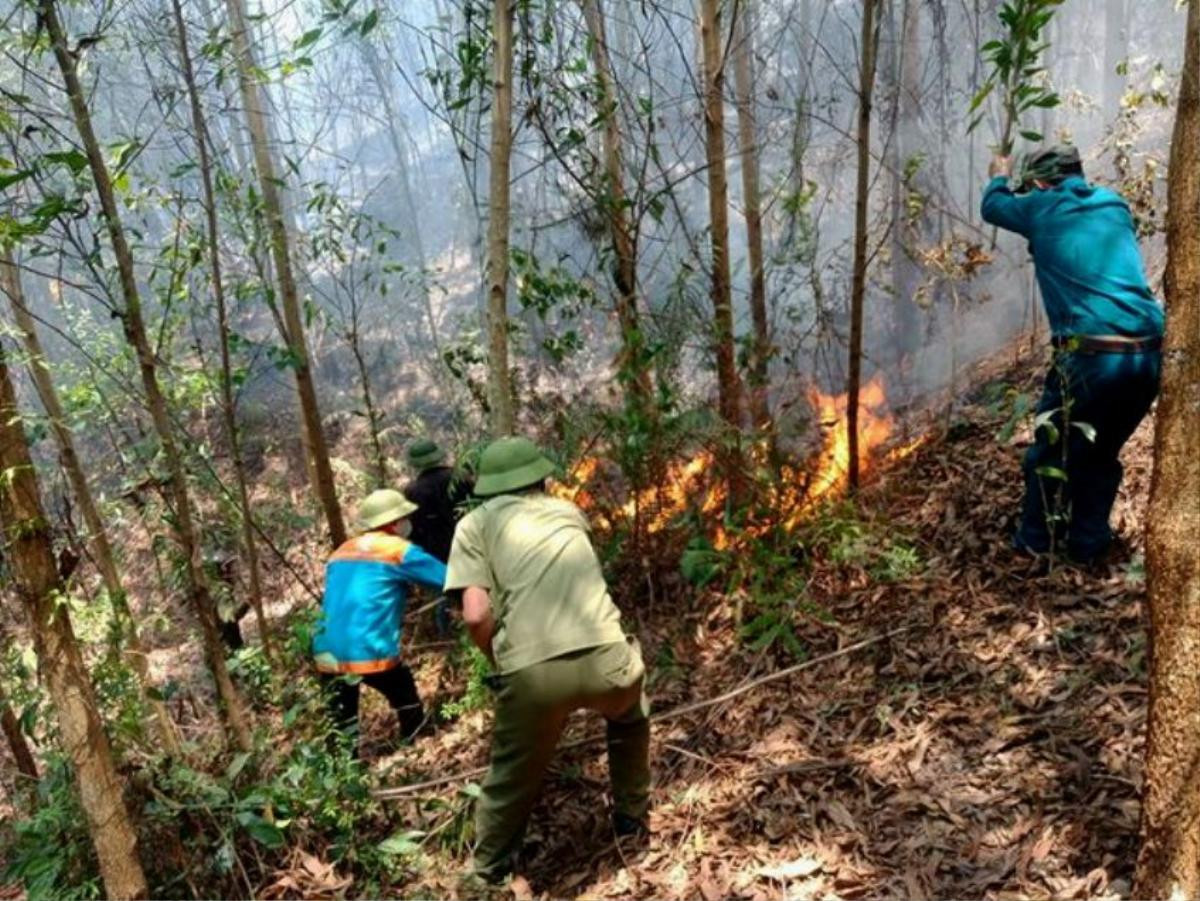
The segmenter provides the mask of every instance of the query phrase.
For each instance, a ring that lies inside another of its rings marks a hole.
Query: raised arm
[[[1028,237],[1029,233],[1027,199],[1019,197],[1013,193],[1009,186],[1012,164],[1009,157],[995,157],[989,167],[989,173],[992,177],[985,189],[981,204],[981,216],[985,222]]]

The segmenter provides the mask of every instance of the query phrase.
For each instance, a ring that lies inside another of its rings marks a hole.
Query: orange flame
[[[616,493],[620,480],[613,466],[596,457],[585,458],[577,465],[566,483],[555,484],[553,494],[573,501],[590,513],[599,527],[608,530],[619,524],[639,527],[644,533],[654,534],[668,527],[677,516],[693,510],[711,523],[714,547],[727,549],[733,541],[719,522],[726,495],[713,452],[703,451],[689,460],[671,462],[660,482],[623,497]],[[813,390],[808,396],[822,431],[822,446],[809,464],[785,464],[767,497],[772,522],[748,525],[744,532],[750,535],[762,534],[776,524],[791,532],[804,522],[822,502],[841,496],[848,486],[850,454],[846,394],[832,395]],[[860,389],[859,424],[860,473],[865,474],[880,463],[904,459],[925,442],[923,437],[902,446],[883,451],[893,435],[894,423],[887,411],[887,399],[882,379],[878,374]],[[762,456],[756,449],[751,456]]]

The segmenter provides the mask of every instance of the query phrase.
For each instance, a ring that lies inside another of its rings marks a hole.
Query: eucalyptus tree
[[[857,150],[857,168],[855,202],[853,278],[851,298],[851,318],[848,365],[847,409],[848,461],[847,476],[852,489],[858,488],[860,471],[858,422],[863,348],[863,329],[868,259],[868,216],[871,152],[871,119],[879,42],[880,0],[863,0],[862,8],[858,99]]]
[[[260,564],[253,526],[253,515],[238,426],[230,346],[231,332],[221,256],[217,204],[208,126],[196,80],[181,0],[172,0],[172,13],[178,46],[180,68],[184,80],[192,123],[192,134],[196,148],[196,162],[201,182],[201,202],[204,214],[205,242],[209,259],[209,273],[217,315],[217,335],[220,352],[220,403],[226,439],[229,445],[240,513],[242,548],[247,567],[250,604],[254,612],[264,649],[270,658],[274,653],[263,605]]]
[[[1188,8],[1184,59],[1168,174],[1167,264],[1164,281],[1167,319],[1161,392],[1156,417],[1154,468],[1147,516],[1146,554],[1150,623],[1150,689],[1140,849],[1133,894],[1138,897],[1179,898],[1200,896],[1200,778],[1200,669],[1195,652],[1200,643],[1200,556],[1196,540],[1200,527],[1200,456],[1197,445],[1200,417],[1200,3],[1193,1]]]
[[[699,23],[703,77],[703,107],[711,253],[710,295],[713,308],[713,339],[716,362],[719,411],[728,432],[727,447],[723,452],[725,476],[729,483],[731,499],[736,503],[741,500],[744,481],[741,471],[742,461],[737,439],[742,423],[741,387],[735,355],[728,215],[728,188],[726,167],[724,90],[726,65],[725,50],[728,43],[722,22],[722,4],[717,0],[699,0]]]
[[[489,212],[487,234],[487,315],[489,372],[488,393],[491,431],[496,438],[512,434],[515,426],[514,395],[509,363],[508,293],[510,225],[510,162],[513,138],[512,112],[513,92],[513,0],[494,0],[492,24],[492,102],[489,171]]]
[[[755,428],[769,436],[773,430],[769,402],[769,365],[772,354],[767,305],[760,181],[759,135],[757,126],[755,76],[755,3],[744,0],[735,11],[731,41],[735,82],[739,148],[749,273],[749,302],[753,327],[748,369],[750,415]]]
[[[250,722],[241,696],[230,676],[220,635],[218,614],[203,567],[203,555],[183,459],[159,379],[157,355],[147,333],[133,256],[119,210],[111,174],[93,125],[85,91],[78,74],[78,57],[69,43],[55,0],[38,0],[38,24],[46,33],[68,97],[72,120],[86,156],[117,271],[124,306],[120,313],[124,336],[136,356],[145,399],[167,470],[167,486],[172,508],[171,520],[184,558],[184,571],[189,599],[199,624],[207,663],[216,686],[221,713],[230,738],[241,750],[250,748]]]
[[[302,429],[315,492],[325,517],[331,543],[336,546],[346,541],[346,531],[338,499],[313,376],[295,272],[291,242],[285,220],[277,167],[270,145],[268,116],[258,76],[243,0],[226,0],[226,7],[244,113],[253,151],[258,184],[266,220],[284,326],[283,337],[288,347],[289,365],[294,373],[302,416]]]
[[[148,885],[138,857],[136,833],[123,797],[123,786],[97,706],[95,694],[72,626],[63,582],[54,553],[48,520],[42,506],[36,473],[26,440],[23,417],[18,407],[4,347],[0,345],[0,494],[0,518],[6,563],[11,567],[14,585],[25,611],[43,679],[56,709],[62,748],[73,766],[75,781],[107,895],[118,900],[146,897]]]
[[[96,565],[126,645],[126,658],[136,675],[140,699],[151,710],[162,747],[169,753],[177,755],[181,750],[178,733],[165,705],[153,687],[149,672],[147,653],[136,622],[131,613],[109,533],[96,503],[65,412],[51,374],[51,364],[43,350],[35,322],[24,293],[20,273],[10,251],[0,248],[0,290],[8,296],[14,322],[24,344],[28,371],[59,449],[59,458],[88,531]]]

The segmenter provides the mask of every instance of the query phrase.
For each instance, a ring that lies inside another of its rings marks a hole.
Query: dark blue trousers
[[[1152,405],[1158,390],[1162,352],[1126,353],[1057,351],[1054,364],[1047,375],[1037,413],[1052,411],[1053,430],[1039,428],[1024,461],[1025,493],[1023,513],[1015,539],[1016,546],[1042,553],[1050,551],[1052,530],[1056,549],[1065,549],[1075,560],[1087,561],[1102,555],[1113,538],[1108,519],[1124,472],[1117,455]],[[1063,406],[1069,398],[1069,426],[1064,433]],[[1066,472],[1065,482],[1051,474],[1052,469]]]

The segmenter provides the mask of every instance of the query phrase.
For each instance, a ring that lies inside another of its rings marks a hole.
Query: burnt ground
[[[793,626],[812,660],[865,638],[903,627],[903,634],[749,690],[731,701],[655,724],[653,738],[654,784],[651,841],[639,848],[618,848],[607,827],[603,742],[562,749],[530,826],[522,878],[511,888],[516,897],[858,898],[863,897],[1114,897],[1128,894],[1135,854],[1146,692],[1140,532],[1150,476],[1152,424],[1148,419],[1125,450],[1126,477],[1113,520],[1131,548],[1100,571],[1034,565],[1010,551],[1008,538],[1020,500],[1019,455],[1031,437],[1027,425],[1007,441],[997,439],[1009,413],[1000,398],[1012,373],[985,381],[941,435],[881,475],[859,504],[870,534],[904,533],[922,561],[917,575],[884,583],[852,559],[814,565],[808,599],[832,615],[832,623],[798,613]],[[658,610],[641,635],[657,713],[719,695],[792,662],[748,648],[735,627],[736,598],[710,594],[683,611]],[[467,859],[461,829],[470,778],[386,802],[421,836],[410,894],[449,896]],[[486,762],[488,713],[475,712],[377,765],[388,786],[472,771]],[[566,740],[598,734],[597,720],[579,714]],[[427,658],[422,683],[431,692],[442,665]],[[1036,392],[1037,380],[1025,373],[1015,387]]]

